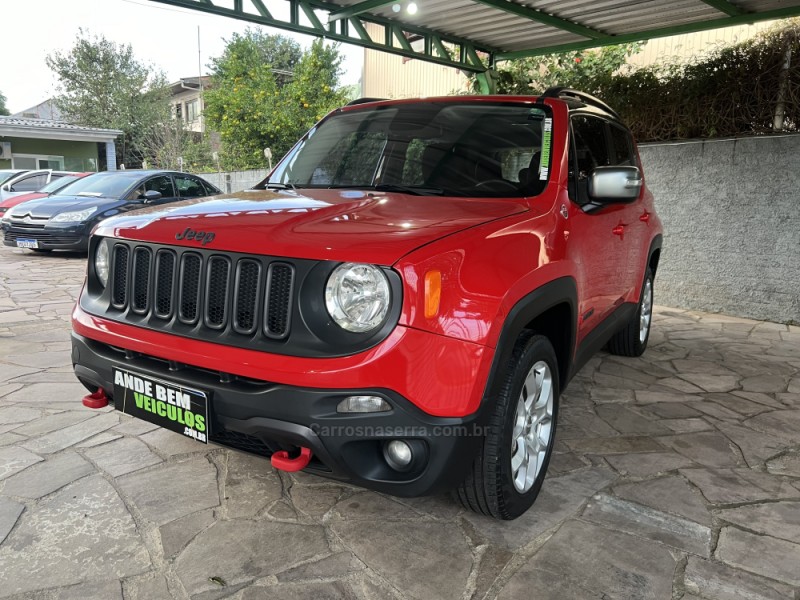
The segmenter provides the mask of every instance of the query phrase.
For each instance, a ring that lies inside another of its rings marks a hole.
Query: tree
[[[604,47],[595,50],[567,52],[515,60],[505,63],[498,72],[497,93],[525,95],[537,94],[552,86],[564,86],[595,94],[607,87],[614,74],[624,66],[628,58],[640,50],[642,43],[631,43]],[[477,90],[477,82],[473,79],[473,89]]]
[[[5,95],[3,95],[1,91],[0,94],[0,116],[6,116],[10,114],[10,111],[7,109],[6,104],[7,99],[6,99]]]
[[[320,40],[315,41],[307,52],[302,52],[296,43],[282,36],[267,35],[249,29],[244,35],[235,35],[228,43],[222,56],[211,63],[213,83],[205,96],[205,114],[208,127],[220,133],[222,143],[221,162],[225,168],[241,169],[264,166],[263,148],[270,147],[276,157],[285,154],[303,133],[328,112],[346,102],[345,92],[338,87],[341,60],[337,45],[326,45]]]
[[[68,121],[87,126],[123,130],[123,136],[117,140],[117,160],[127,166],[137,166],[152,153],[152,144],[147,140],[170,123],[167,80],[162,72],[137,60],[130,45],[119,45],[101,36],[94,36],[81,29],[74,47],[66,54],[57,52],[47,57],[47,64],[58,78],[60,95],[56,99],[56,105]]]

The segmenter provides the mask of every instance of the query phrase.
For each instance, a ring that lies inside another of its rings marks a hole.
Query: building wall
[[[730,27],[648,40],[641,52],[629,58],[628,64],[636,67],[650,65],[674,58],[688,59],[710,51],[721,45],[730,45],[742,42],[753,37],[760,32],[775,26],[776,20],[748,25]]]
[[[257,169],[253,170],[213,173],[198,173],[196,174],[216,186],[224,193],[233,193],[247,189],[249,189],[267,177],[269,173],[269,169]]]
[[[200,132],[204,132],[203,111],[204,107],[202,95],[198,90],[192,90],[188,89],[171,97],[172,112],[173,116],[177,115],[177,107],[180,106],[180,115],[186,126],[190,131]],[[189,119],[188,104],[194,101],[197,101],[197,115],[195,119]]]
[[[449,95],[468,91],[468,78],[457,69],[417,60],[408,60],[401,56],[375,50],[365,49],[362,82],[362,96],[382,98],[406,98]],[[383,32],[383,28],[373,25],[368,25],[367,30],[374,39]]]
[[[664,247],[656,280],[656,302],[663,305],[703,310],[772,321],[800,323],[800,202],[797,191],[800,187],[800,135],[642,145],[640,151],[648,185],[655,195],[657,208],[665,229]]]
[[[85,171],[96,171],[98,167],[98,146],[96,142],[83,142],[60,140],[52,140],[6,137],[0,137],[0,141],[11,143],[12,155],[23,154],[50,156],[62,156],[64,160],[64,170]],[[0,160],[0,168],[11,168],[13,162]]]

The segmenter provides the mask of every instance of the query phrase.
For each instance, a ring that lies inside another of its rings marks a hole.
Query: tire
[[[643,354],[647,346],[652,320],[653,292],[653,275],[649,267],[646,272],[640,295],[639,304],[635,314],[625,327],[616,333],[608,342],[607,349],[612,354],[631,357],[637,357]]]
[[[528,331],[519,338],[503,373],[502,387],[493,410],[481,448],[466,478],[452,493],[464,507],[481,514],[504,520],[515,519],[529,509],[536,499],[543,483],[554,444],[560,391],[557,360],[552,346],[546,337]],[[525,453],[529,457],[536,450],[536,466],[532,469],[515,468],[511,460],[518,461]],[[539,408],[535,413],[539,424],[525,420],[525,414],[519,414],[528,405]],[[530,440],[530,444],[520,445],[514,438]],[[530,431],[530,437],[525,437],[525,431]]]

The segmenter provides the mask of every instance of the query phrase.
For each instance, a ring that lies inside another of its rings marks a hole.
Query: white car
[[[64,171],[56,171],[49,169],[44,170],[38,170],[20,171],[12,174],[4,179],[3,175],[8,174],[9,170],[0,172],[0,203],[15,196],[36,192],[53,180],[66,175],[72,175],[72,172]]]

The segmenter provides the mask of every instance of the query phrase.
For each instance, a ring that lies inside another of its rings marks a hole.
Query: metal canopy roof
[[[481,74],[502,60],[644,40],[659,37],[800,15],[800,0],[416,0],[417,12],[412,15],[407,10],[411,0],[281,0],[271,2],[268,9],[264,0],[151,0],[157,2],[230,17],[447,65]],[[378,24],[379,35],[367,32],[366,23]]]

